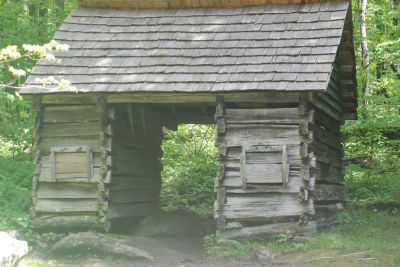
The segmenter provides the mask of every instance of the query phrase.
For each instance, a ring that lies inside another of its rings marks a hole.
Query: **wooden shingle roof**
[[[323,2],[314,4],[258,6],[243,8],[122,10],[78,8],[69,16],[56,34],[54,39],[70,46],[69,51],[56,54],[61,61],[57,63],[39,60],[21,93],[27,94],[60,92],[61,90],[41,87],[36,79],[52,75],[57,79],[67,79],[79,92],[202,92],[265,91],[326,91],[333,64],[341,42],[347,14],[349,10],[349,2]]]

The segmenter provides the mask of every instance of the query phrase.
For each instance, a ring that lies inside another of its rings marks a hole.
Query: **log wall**
[[[217,199],[215,203],[215,215],[218,227],[218,236],[225,238],[257,238],[285,232],[289,229],[299,235],[312,235],[315,230],[313,198],[299,201],[298,197],[304,185],[303,179],[305,165],[301,153],[303,138],[301,134],[303,128],[299,102],[300,96],[282,100],[272,97],[263,103],[244,103],[238,104],[224,102],[221,97],[218,103],[215,117],[217,124],[218,169],[215,189],[217,193]]]
[[[312,141],[309,145],[308,154],[312,159],[313,163],[312,174],[316,180],[313,196],[316,210],[316,219],[318,228],[325,228],[335,223],[337,215],[347,205],[347,190],[344,181],[344,176],[345,172],[343,164],[343,147],[341,141],[340,127],[344,120],[343,114],[345,109],[342,103],[342,93],[340,87],[341,68],[337,60],[333,68],[328,88],[327,93],[315,93],[310,95],[308,104],[309,112],[309,129],[312,136]]]
[[[91,228],[104,229],[106,224],[101,215],[102,201],[99,197],[101,194],[103,179],[102,165],[103,161],[102,126],[102,111],[104,107],[100,102],[91,104],[68,103],[48,104],[43,104],[39,96],[35,100],[36,117],[34,131],[34,147],[36,168],[33,181],[32,208],[38,228],[48,231],[59,229],[66,230],[72,228]]]
[[[162,140],[162,129],[159,115],[144,107],[130,104],[115,105],[115,119],[112,125],[113,130],[112,145],[112,182],[109,186],[110,195],[109,200],[108,218],[111,220],[123,220],[139,218],[148,215],[152,213],[160,208],[161,170],[162,166],[160,160],[162,156],[161,144]]]

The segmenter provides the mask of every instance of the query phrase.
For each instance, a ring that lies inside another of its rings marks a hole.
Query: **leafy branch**
[[[0,90],[9,88],[18,90],[22,88],[18,85],[22,78],[27,76],[29,71],[19,66],[20,61],[24,59],[34,60],[43,59],[52,62],[58,62],[59,60],[54,56],[53,52],[62,52],[68,50],[68,45],[61,44],[53,40],[48,43],[43,45],[38,45],[24,44],[19,49],[17,46],[13,45],[8,46],[0,50],[0,71],[9,75],[8,81],[0,84]],[[70,82],[62,79],[58,80],[51,76],[41,79],[37,79],[35,80],[44,87],[51,85],[56,85],[60,89],[64,89],[70,87]]]

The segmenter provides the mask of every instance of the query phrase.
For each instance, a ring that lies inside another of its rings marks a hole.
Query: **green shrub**
[[[30,221],[28,211],[30,206],[32,178],[33,172],[33,167],[32,163],[23,161],[17,161],[0,157],[0,207],[1,205],[0,214],[0,228],[17,228],[24,231],[30,229]]]
[[[213,209],[214,195],[214,183],[216,172],[216,166],[215,159],[216,151],[214,145],[214,135],[215,127],[206,125],[181,125],[177,131],[166,131],[163,146],[164,155],[163,162],[164,168],[162,174],[162,187],[161,198],[163,208],[169,210],[180,208],[185,208],[200,211],[210,211]]]
[[[400,162],[388,162],[374,161],[374,163],[368,168],[353,164],[348,166],[346,170],[346,183],[348,187],[350,199],[355,200],[362,200],[385,199],[395,198],[400,196]]]

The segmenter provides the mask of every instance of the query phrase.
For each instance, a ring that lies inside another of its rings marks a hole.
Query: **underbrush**
[[[161,194],[162,206],[164,210],[185,209],[190,209],[200,213],[207,213],[212,212],[214,200],[214,184],[216,172],[216,150],[214,146],[215,125],[196,125],[188,124],[186,125],[180,125],[177,131],[164,131],[164,141],[162,147],[164,153],[162,177],[162,189]]]
[[[33,169],[33,163],[26,161],[17,161],[10,159],[0,157],[0,207],[1,205],[0,214],[0,229],[18,229],[24,233],[29,240],[29,236],[34,234],[32,230],[32,225],[28,210],[30,206]]]
[[[372,165],[367,168],[359,165],[355,165],[353,164],[346,167],[346,182],[349,192],[349,196],[352,201],[368,200],[385,201],[392,199],[400,198],[400,161],[375,161]]]

